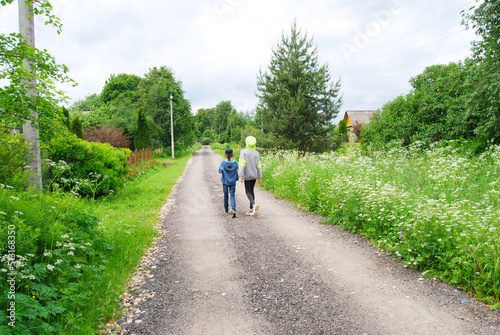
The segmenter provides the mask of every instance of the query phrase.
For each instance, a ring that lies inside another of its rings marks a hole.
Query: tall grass
[[[438,277],[450,283],[461,286],[496,308],[500,307],[500,254],[499,239],[500,217],[500,146],[492,146],[479,157],[464,153],[449,145],[440,144],[424,151],[418,143],[409,148],[399,148],[364,156],[353,146],[344,154],[302,155],[295,152],[278,152],[266,155],[263,159],[264,186],[282,197],[292,200],[303,208],[327,216],[331,224],[337,224],[350,231],[360,233],[371,239],[378,247],[386,249],[404,260],[405,265],[418,268],[426,274]]]

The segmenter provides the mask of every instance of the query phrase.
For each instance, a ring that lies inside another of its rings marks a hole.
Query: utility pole
[[[36,110],[32,110],[32,120],[27,120],[23,127],[23,140],[31,144],[29,151],[32,154],[28,158],[30,169],[30,185],[40,188],[42,187],[41,169],[41,159],[39,143],[39,130],[34,126],[34,122],[39,118]],[[27,5],[26,0],[18,0],[19,20],[19,31],[29,45],[35,47],[34,24],[34,20],[31,16],[33,11],[33,5],[30,1]],[[23,64],[30,73],[31,71],[31,79],[25,83],[27,90],[27,98],[30,99],[36,96],[36,79],[34,69],[33,70],[30,63],[27,59],[23,59]]]
[[[172,159],[174,159],[174,140],[173,123],[173,117],[172,100],[172,93],[170,93],[170,111],[171,129],[171,143],[172,155]]]

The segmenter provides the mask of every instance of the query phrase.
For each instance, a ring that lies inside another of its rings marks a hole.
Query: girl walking
[[[221,181],[223,185],[224,199],[224,209],[226,214],[231,214],[234,219],[236,216],[236,207],[235,190],[236,182],[238,179],[238,164],[233,158],[233,150],[228,147],[225,151],[225,155],[226,159],[222,161],[219,167],[219,173],[222,174]],[[229,197],[231,204],[232,211],[229,212]]]
[[[259,206],[255,202],[255,196],[254,189],[257,179],[260,185],[262,182],[262,171],[261,167],[260,156],[256,149],[256,139],[252,136],[248,136],[245,141],[246,143],[246,148],[240,152],[240,167],[239,176],[243,184],[244,181],[246,195],[250,202],[250,210],[245,214],[247,215],[257,217],[258,215]]]

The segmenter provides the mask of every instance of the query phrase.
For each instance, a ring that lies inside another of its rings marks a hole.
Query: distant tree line
[[[76,102],[71,108],[72,113],[81,120],[83,127],[87,133],[96,134],[95,129],[108,128],[122,130],[121,134],[115,132],[117,136],[128,140],[127,148],[138,149],[153,147],[171,147],[170,95],[172,95],[173,123],[175,148],[181,150],[192,146],[196,140],[195,126],[190,103],[185,97],[182,88],[182,83],[175,78],[172,71],[165,66],[152,68],[142,77],[132,74],[111,75],[105,84],[100,94],[93,94],[80,101]]]

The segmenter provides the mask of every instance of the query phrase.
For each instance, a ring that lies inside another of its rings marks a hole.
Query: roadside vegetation
[[[177,180],[182,174],[193,150],[174,160],[166,158],[156,158],[137,167],[137,174],[122,180],[122,187],[110,195],[96,199],[89,197],[83,198],[70,193],[56,192],[20,191],[6,185],[0,185],[0,236],[8,236],[9,226],[16,232],[14,260],[6,252],[2,258],[1,269],[2,279],[0,286],[3,293],[10,289],[6,280],[9,275],[11,260],[17,274],[17,282],[14,327],[8,326],[9,300],[5,294],[0,297],[0,334],[86,334],[95,333],[103,322],[113,316],[120,306],[119,296],[126,288],[127,281],[144,252],[158,234],[156,227],[159,222],[159,213]],[[8,241],[1,239],[0,250],[8,250]]]

